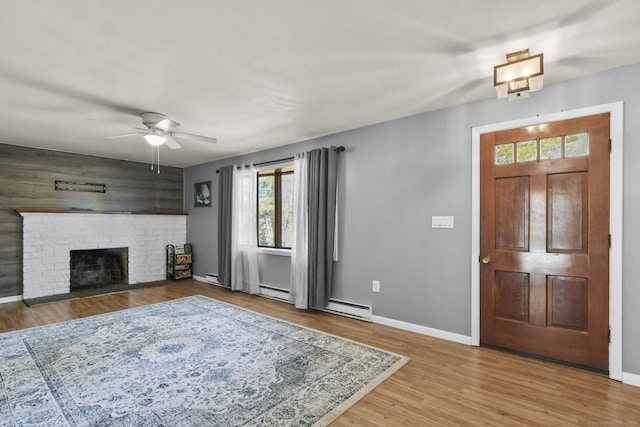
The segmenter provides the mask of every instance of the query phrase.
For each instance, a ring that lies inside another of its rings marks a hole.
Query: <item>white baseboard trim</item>
[[[15,295],[17,296],[4,297],[0,298],[0,304],[14,302],[22,301],[23,300],[23,296],[21,295]]]
[[[397,320],[374,315],[372,315],[372,323],[377,323],[420,334],[468,345],[472,345],[471,337],[440,330],[428,327]]]
[[[628,384],[633,386],[640,387],[640,375],[630,373],[622,372],[622,381],[624,384]]]

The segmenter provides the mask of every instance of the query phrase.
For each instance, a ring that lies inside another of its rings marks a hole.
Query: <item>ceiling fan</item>
[[[218,139],[189,133],[173,131],[173,129],[181,124],[173,120],[167,116],[159,113],[149,112],[140,113],[140,117],[145,128],[137,128],[138,132],[105,137],[111,139],[125,137],[136,135],[142,135],[145,140],[150,144],[158,147],[165,144],[171,149],[179,149],[181,146],[176,139],[183,139],[197,141],[207,143],[216,143]]]

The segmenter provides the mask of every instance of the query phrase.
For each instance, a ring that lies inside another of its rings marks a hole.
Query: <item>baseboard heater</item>
[[[260,295],[263,296],[285,302],[290,302],[289,298],[290,294],[289,290],[269,286],[261,285],[260,288]]]
[[[330,299],[329,304],[323,311],[348,317],[369,322],[372,322],[372,307],[367,305],[334,299]],[[289,299],[290,294],[289,290],[265,285],[260,285],[260,295],[269,298],[286,302],[291,303]]]
[[[218,276],[217,274],[209,273],[205,275],[205,280],[207,283],[216,284],[220,284],[218,280]]]
[[[226,286],[225,286],[219,282],[217,274],[207,273],[204,278],[205,282],[211,284],[225,288],[226,289],[230,289]]]

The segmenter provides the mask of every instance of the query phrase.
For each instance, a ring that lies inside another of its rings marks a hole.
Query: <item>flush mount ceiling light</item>
[[[543,88],[543,54],[530,56],[529,49],[511,53],[506,55],[507,62],[501,65],[494,66],[494,84],[498,98],[503,98],[507,97],[511,100],[523,97],[528,97],[530,92],[534,92]]]

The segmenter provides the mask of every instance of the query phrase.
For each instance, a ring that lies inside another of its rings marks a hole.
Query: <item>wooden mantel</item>
[[[83,210],[79,209],[75,210],[48,210],[26,209],[19,209],[15,212],[21,215],[26,213],[27,214],[34,213],[57,214],[63,213],[64,214],[102,214],[113,215],[115,214],[128,215],[188,215],[187,213],[177,212],[140,212],[118,211],[105,211]]]

